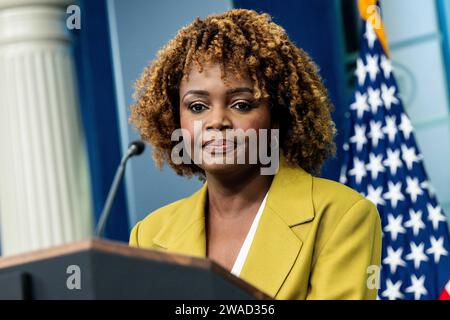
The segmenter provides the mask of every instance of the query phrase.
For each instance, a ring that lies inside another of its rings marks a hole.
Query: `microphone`
[[[103,209],[95,232],[95,236],[101,238],[103,235],[113,202],[124,173],[127,161],[132,157],[142,154],[145,149],[145,144],[140,140],[130,143],[128,148],[125,154],[121,160],[119,167],[117,169],[111,186]]]

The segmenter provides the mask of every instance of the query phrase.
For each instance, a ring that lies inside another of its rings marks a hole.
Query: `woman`
[[[136,83],[136,104],[132,106],[131,121],[139,131],[142,138],[153,146],[153,156],[159,168],[166,162],[181,176],[197,176],[204,181],[203,187],[192,195],[163,207],[150,214],[133,228],[130,238],[130,245],[209,258],[276,299],[372,299],[376,297],[376,284],[370,278],[379,265],[381,252],[381,235],[380,220],[375,206],[356,192],[338,183],[316,177],[324,160],[334,153],[333,137],[335,130],[330,114],[331,105],[314,64],[306,53],[292,43],[282,28],[271,21],[268,15],[240,9],[198,19],[183,29],[166,45]],[[173,132],[181,130],[181,144],[173,139]],[[270,170],[274,162],[277,170]],[[246,132],[257,132],[256,137]]]

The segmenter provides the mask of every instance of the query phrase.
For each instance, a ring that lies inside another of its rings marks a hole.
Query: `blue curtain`
[[[95,216],[95,222],[98,220],[117,166],[120,162],[121,152],[113,75],[113,69],[110,48],[106,0],[80,0],[78,3],[81,10],[81,29],[73,31],[74,49],[82,118],[89,157],[89,161],[91,177]],[[116,197],[109,221],[105,230],[105,238],[121,241],[128,241],[129,233],[129,226],[125,192],[122,185]]]

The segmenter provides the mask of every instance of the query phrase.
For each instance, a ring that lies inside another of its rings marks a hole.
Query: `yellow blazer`
[[[281,155],[279,170],[273,179],[259,224],[246,260],[239,277],[276,299],[376,299],[377,289],[373,287],[374,281],[374,273],[380,264],[381,252],[381,227],[379,215],[375,206],[354,190],[336,182],[312,176],[297,166],[290,166]],[[207,181],[203,186],[192,195],[158,209],[136,224],[132,230],[129,245],[201,257],[206,256],[205,218],[205,206],[207,198]]]

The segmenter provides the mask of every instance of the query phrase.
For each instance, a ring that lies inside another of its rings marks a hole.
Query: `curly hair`
[[[335,153],[334,135],[336,130],[331,117],[332,105],[318,72],[318,68],[307,54],[289,39],[284,29],[272,21],[268,13],[259,14],[252,10],[234,9],[221,14],[211,15],[203,19],[198,18],[190,24],[180,29],[176,36],[160,49],[155,60],[145,68],[142,74],[135,84],[134,98],[137,102],[130,106],[131,112],[130,121],[138,130],[142,139],[153,146],[153,158],[160,169],[166,161],[179,175],[204,177],[204,171],[194,164],[174,164],[171,159],[171,151],[177,142],[171,141],[171,133],[180,126],[179,111],[179,92],[180,82],[187,77],[194,64],[202,71],[202,63],[209,62],[220,63],[223,78],[228,69],[238,77],[242,70],[246,70],[253,83],[255,99],[268,99],[270,108],[271,118],[279,124],[280,147],[288,162],[298,165],[311,174],[319,174],[321,166],[327,158]]]

